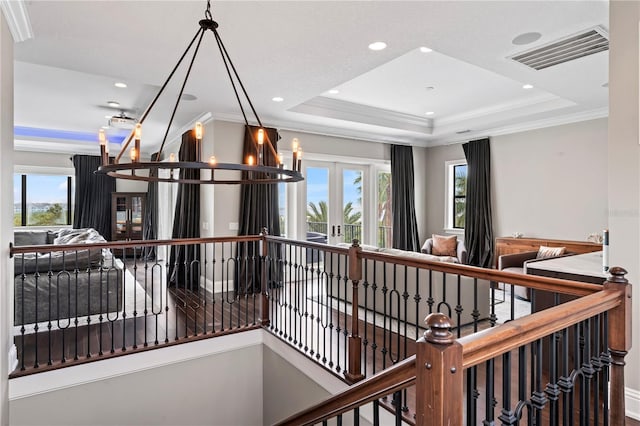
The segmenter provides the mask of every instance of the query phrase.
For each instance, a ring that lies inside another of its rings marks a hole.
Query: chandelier
[[[109,175],[115,178],[151,182],[164,182],[198,184],[268,184],[284,182],[295,182],[303,180],[301,172],[301,163],[302,151],[296,138],[293,142],[293,160],[291,169],[285,168],[282,154],[278,155],[255,109],[221,38],[217,30],[219,24],[212,19],[210,0],[206,2],[205,19],[200,20],[198,30],[154,98],[141,116],[137,124],[123,143],[121,149],[112,162],[109,157],[107,140],[103,129],[99,133],[101,164],[96,173]],[[256,155],[248,155],[244,163],[218,163],[214,155],[204,162],[202,156],[203,124],[197,121],[194,130],[196,161],[176,161],[175,154],[170,154],[167,161],[161,161],[163,149],[204,35],[210,31],[213,34],[247,129],[251,129],[242,99],[244,98],[257,124],[257,131],[250,133]],[[140,162],[142,125],[171,80],[179,67],[192,49],[195,45],[189,64],[157,155],[152,161]],[[265,165],[265,157],[270,153],[278,165]],[[119,162],[127,151],[129,150],[130,162]],[[210,171],[206,173],[181,173],[188,170]],[[134,146],[128,148],[133,140]]]

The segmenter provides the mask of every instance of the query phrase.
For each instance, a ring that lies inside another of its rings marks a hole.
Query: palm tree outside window
[[[452,211],[453,215],[452,222],[455,229],[464,229],[465,225],[466,190],[467,174],[467,164],[453,165],[454,184],[453,187],[454,190]]]

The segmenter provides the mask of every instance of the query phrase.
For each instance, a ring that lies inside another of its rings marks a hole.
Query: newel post
[[[268,290],[268,269],[270,265],[268,261],[268,244],[266,238],[268,234],[267,228],[265,227],[261,231],[260,252],[260,266],[261,294],[260,321],[261,325],[265,327],[269,325],[270,321],[269,315]]]
[[[349,249],[348,258],[348,277],[352,284],[352,292],[351,333],[348,340],[348,368],[344,373],[346,380],[351,384],[363,379],[361,364],[361,354],[362,342],[359,333],[358,308],[359,307],[358,294],[359,283],[362,278],[362,261],[360,257],[362,250],[357,239],[354,239],[352,245]]]
[[[611,364],[609,421],[611,425],[625,425],[625,384],[624,375],[625,357],[631,347],[632,340],[631,297],[631,286],[625,276],[628,272],[620,267],[612,267],[609,272],[611,276],[604,284],[605,289],[621,290],[624,298],[619,306],[610,311],[608,317],[608,337],[609,349],[612,359]]]
[[[440,313],[432,313],[425,318],[427,329],[422,338],[417,341],[416,366],[416,426],[429,426],[458,425],[463,424],[463,390],[462,347],[455,339],[450,330],[452,323],[447,315]]]

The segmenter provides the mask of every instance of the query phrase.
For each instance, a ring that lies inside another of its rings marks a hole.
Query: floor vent
[[[533,69],[540,70],[599,52],[609,50],[608,34],[603,28],[599,26],[548,44],[544,46],[510,57],[510,59],[521,63]]]

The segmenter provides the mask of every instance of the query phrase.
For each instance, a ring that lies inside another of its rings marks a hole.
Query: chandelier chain
[[[210,0],[207,0],[207,5],[205,13],[205,18],[211,20],[212,20],[211,7]]]

